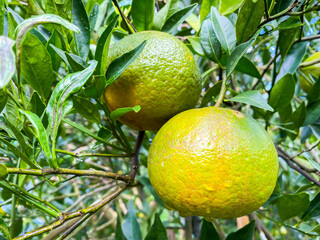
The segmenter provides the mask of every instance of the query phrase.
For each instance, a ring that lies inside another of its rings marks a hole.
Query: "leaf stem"
[[[223,78],[222,81],[221,89],[219,94],[218,99],[214,106],[216,107],[220,107],[222,104],[226,93],[227,87],[227,78]]]

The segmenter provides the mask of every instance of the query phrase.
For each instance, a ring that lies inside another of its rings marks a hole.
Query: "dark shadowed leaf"
[[[168,239],[165,227],[164,227],[163,223],[162,223],[158,213],[155,214],[155,219],[153,224],[150,229],[146,237],[145,236],[145,240],[166,240]]]
[[[238,14],[238,15],[236,23],[236,36],[238,43],[240,43],[244,42],[250,38],[250,36],[254,34],[257,30],[263,16],[264,12],[264,0],[257,0],[255,3],[251,0],[245,0],[245,1]]]
[[[286,220],[293,217],[297,216],[301,214],[307,210],[310,204],[309,196],[310,195],[305,192],[300,192],[302,193],[292,194],[288,195],[290,194],[283,195],[272,202],[272,204],[274,204],[277,206],[280,217],[282,221]]]
[[[249,75],[251,76],[259,79],[261,76],[259,71],[256,66],[256,64],[249,60],[247,57],[243,56],[239,61],[235,68],[235,70]]]
[[[307,96],[308,101],[311,102],[315,101],[320,99],[320,76],[317,81],[314,84],[308,93]]]
[[[202,99],[201,105],[199,106],[203,107],[207,105],[207,104],[213,100],[213,97],[219,96],[218,95],[220,92],[222,84],[222,81],[220,81],[216,83],[207,91]]]
[[[303,221],[311,220],[315,220],[319,218],[320,216],[320,193],[318,193],[315,198],[311,201],[309,208],[303,213],[302,217],[301,217]],[[320,165],[312,160],[311,161],[317,164],[317,170],[320,171]],[[309,160],[310,162],[310,159]]]
[[[106,77],[106,86],[107,86],[114,82],[127,68],[134,60],[138,58],[143,49],[146,44],[146,41],[143,41],[141,44],[132,50],[125,53],[119,57],[113,60],[108,67],[108,68],[105,75]]]
[[[213,29],[213,24],[211,20],[208,19],[203,22],[200,35],[200,42],[203,50],[205,54],[209,59],[218,63],[220,63],[221,53],[221,47],[220,43],[217,38]]]
[[[6,105],[8,96],[7,95],[1,88],[0,90],[0,113],[1,113],[5,106]]]
[[[125,114],[129,112],[134,111],[136,114],[139,110],[140,111],[141,108],[138,104],[137,106],[131,107],[129,107],[119,108],[110,113],[110,118],[114,120],[118,119],[119,118]]]
[[[137,221],[134,207],[132,199],[128,204],[128,211],[124,222],[122,226],[122,230],[127,240],[142,240],[141,232],[139,224]]]
[[[21,44],[21,73],[27,83],[31,85],[34,90],[37,91],[41,98],[45,100],[49,96],[53,82],[55,78],[52,68],[51,57],[46,49],[37,37],[29,33],[27,33],[24,37]]]
[[[52,68],[54,71],[58,71],[59,68],[61,63],[61,59],[54,49],[51,46],[51,44],[57,47],[58,48],[62,48],[62,46],[60,38],[57,31],[53,31],[53,32],[50,37],[48,41],[47,40],[46,48],[51,57],[52,67]]]
[[[223,50],[229,55],[230,55],[236,44],[236,41],[235,28],[231,22],[227,17],[223,16],[220,15],[218,11],[215,7],[211,7],[211,19],[213,23],[213,26],[215,34],[219,41]]]
[[[274,111],[272,107],[269,105],[268,104],[265,98],[261,95],[259,91],[255,90],[251,90],[253,91],[248,91],[240,94],[228,100],[230,101],[234,101],[243,103],[251,105],[265,110],[272,111],[272,112]]]
[[[291,74],[287,74],[276,83],[272,89],[269,100],[269,105],[275,109],[275,111],[277,111],[282,108],[286,106],[289,102],[290,103],[294,95],[295,87],[295,83],[292,75]]]
[[[80,57],[86,60],[88,56],[89,52],[90,42],[90,27],[88,17],[85,9],[83,4],[81,0],[73,0],[72,13],[72,20],[75,25],[79,27],[80,31],[80,33],[76,33],[74,34],[75,38],[76,46],[78,54]]]
[[[76,72],[81,71],[85,68],[85,62],[81,59],[83,58],[78,57],[78,56],[71,53],[65,52],[65,55],[70,66],[72,70],[72,72]]]
[[[72,101],[73,99],[73,106],[78,113],[89,121],[97,123],[101,123],[101,119],[100,114],[95,104],[85,98],[84,98],[77,96],[73,96]]]
[[[282,57],[283,60],[287,54],[292,46],[299,31],[299,28],[289,28],[291,29],[280,30],[279,35],[278,45],[279,47],[281,57]]]
[[[1,51],[0,58],[0,89],[3,89],[10,81],[14,74],[16,70],[15,63],[15,55],[12,49],[14,42],[13,40],[9,38],[4,36],[0,36],[0,53]]]
[[[51,131],[51,140],[55,141],[60,123],[63,118],[72,108],[72,102],[68,99],[70,95],[74,93],[79,91],[89,78],[92,74],[96,67],[97,63],[96,60],[89,65],[89,67],[80,72],[75,73],[67,75],[64,79],[59,82],[55,88],[50,98],[46,111],[48,115],[49,124]]]
[[[157,30],[161,30],[161,29],[170,15],[174,12],[175,12],[175,9],[178,2],[178,0],[168,0],[167,2],[166,0],[166,5],[160,9],[154,17],[153,24],[153,29]]]
[[[137,176],[138,181],[144,186],[148,188],[148,189],[155,199],[158,205],[162,207],[166,207],[165,206],[162,200],[155,191],[149,179],[149,178],[141,176]]]
[[[151,29],[153,21],[154,14],[155,0],[133,0],[132,3],[131,11],[133,22],[134,27],[139,31],[147,30]]]
[[[206,220],[203,220],[202,223],[200,235],[200,240],[219,240],[221,239],[217,231],[211,222],[207,222]]]
[[[112,32],[114,28],[117,23],[119,16],[118,18],[118,14],[111,22],[108,26],[104,31],[99,39],[96,50],[95,55],[95,60],[99,61],[98,62],[97,69],[96,71],[98,75],[103,74],[104,74],[106,70],[108,53],[110,41],[112,34]]]
[[[170,33],[172,33],[195,9],[197,6],[197,4],[195,3],[187,7],[176,12],[169,17],[166,21],[161,30],[162,31]]]
[[[279,1],[275,1],[275,4],[273,9],[272,14],[273,15],[277,13],[281,12],[290,6],[291,4],[294,0],[277,0]]]
[[[303,125],[307,125],[315,123],[319,118],[320,116],[320,100],[316,100],[318,101],[313,102],[309,104],[308,103],[307,110],[307,115],[305,121]]]
[[[115,240],[127,240],[124,235],[121,227],[121,223],[119,215],[117,217],[117,223],[115,233]]]
[[[254,232],[255,224],[255,220],[252,220],[251,222],[242,228],[238,230],[235,232],[231,233],[227,236],[226,240],[252,240]]]

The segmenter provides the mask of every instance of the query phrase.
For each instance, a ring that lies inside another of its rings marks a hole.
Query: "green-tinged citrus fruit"
[[[108,107],[112,110],[119,108],[140,105],[141,109],[138,113],[130,112],[118,119],[123,123],[136,130],[149,130],[156,131],[168,120],[177,113],[194,107],[198,100],[201,90],[201,78],[200,71],[189,49],[179,40],[170,34],[154,31],[147,31],[133,34],[124,38],[117,43],[109,50],[108,63],[128,51],[133,49],[146,39],[146,45],[140,55],[122,74],[118,79],[105,89],[105,97]]]
[[[157,133],[149,150],[148,163],[149,178],[155,190],[168,208],[179,211],[180,215],[196,215],[203,216],[209,219],[216,218],[230,219],[248,214],[260,207],[268,200],[275,187],[279,169],[277,154],[274,144],[266,131],[253,119],[239,112],[223,108],[209,107],[206,108],[187,110],[171,118]]]
[[[6,166],[0,163],[0,180],[2,180],[6,179],[8,175],[8,171]]]
[[[315,82],[314,78],[319,78],[320,74],[320,63],[301,68],[299,79],[299,82],[302,89],[307,93],[310,91]],[[320,52],[317,52],[305,60],[304,63],[306,63],[317,60],[320,60]]]

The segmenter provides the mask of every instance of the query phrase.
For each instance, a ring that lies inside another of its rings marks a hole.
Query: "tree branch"
[[[135,176],[137,172],[138,168],[139,160],[139,154],[143,139],[145,132],[146,131],[139,131],[139,132],[135,146],[134,151],[134,156],[132,160],[132,164],[131,171],[129,175],[132,183],[133,181],[134,183]]]

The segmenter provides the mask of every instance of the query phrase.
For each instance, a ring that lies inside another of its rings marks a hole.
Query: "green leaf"
[[[281,12],[286,9],[291,5],[294,0],[277,0],[276,2],[275,0],[275,5],[273,9],[272,14],[273,15],[277,13]]]
[[[3,90],[4,89],[0,89],[0,113],[1,113],[5,106],[7,102],[8,96]]]
[[[222,0],[220,4],[219,12],[223,15],[226,15],[231,13],[238,9],[244,1],[245,0]]]
[[[131,13],[133,21],[133,24],[137,30],[138,31],[148,30],[151,29],[153,22],[155,4],[155,0],[133,0],[132,3],[131,9]]]
[[[110,118],[114,120],[118,119],[119,118],[125,114],[129,112],[134,111],[136,113],[140,111],[141,108],[138,104],[137,106],[131,107],[129,107],[119,108],[115,110],[110,113]]]
[[[188,36],[187,38],[191,45],[193,50],[199,55],[201,56],[205,56],[203,55],[205,54],[200,42],[200,37]]]
[[[123,233],[127,240],[142,240],[141,232],[139,224],[137,221],[134,208],[133,202],[131,199],[128,204],[128,211],[124,222],[122,226]]]
[[[258,31],[254,36],[253,38],[252,38],[248,41],[237,46],[232,52],[228,60],[226,67],[226,77],[229,78],[231,74],[236,67],[240,60],[247,51],[249,49],[256,39],[256,38],[259,33]]]
[[[7,225],[1,216],[0,217],[0,231],[5,238],[7,239],[11,239],[10,234],[10,232]]]
[[[117,223],[115,233],[115,240],[127,240],[124,235],[122,230],[121,225],[119,214],[118,213],[117,219]]]
[[[320,214],[320,193],[318,193],[314,199],[311,202],[308,209],[303,213],[302,218],[301,216],[302,221],[315,220],[319,218]],[[310,159],[308,159],[313,166],[316,167],[317,170],[320,171],[320,165],[312,160]]]
[[[280,217],[281,221],[287,220],[288,219],[299,215],[306,211],[309,207],[310,203],[309,196],[310,195],[305,192],[299,192],[301,193],[283,195],[272,202],[272,204],[276,204]]]
[[[169,15],[170,8],[174,5],[176,4],[177,0],[168,0],[164,7],[161,8],[154,17],[153,22],[153,26],[152,28],[156,30],[161,30],[161,29],[165,23]]]
[[[59,55],[56,52],[51,46],[51,44],[58,48],[62,48],[62,46],[60,38],[57,31],[55,30],[54,30],[50,37],[48,41],[47,40],[46,48],[51,57],[52,67],[53,70],[57,72],[60,67],[61,63],[61,59]]]
[[[289,18],[279,24],[277,28],[275,30],[291,29],[294,28],[300,27],[304,25],[305,24],[301,23],[300,19],[297,17],[289,17]]]
[[[20,109],[18,110],[25,115],[31,123],[33,125],[35,136],[38,140],[43,150],[46,155],[50,165],[52,166],[50,167],[58,167],[58,165],[54,162],[51,161],[51,152],[49,142],[49,138],[45,129],[43,125],[41,120],[36,114],[29,111],[24,111]]]
[[[85,69],[85,64],[82,63],[84,63],[82,59],[83,58],[81,58],[76,55],[66,52],[65,51],[65,55],[70,66],[72,70],[72,72],[76,72],[81,71],[84,69]]]
[[[37,116],[41,117],[46,106],[45,105],[41,100],[37,92],[34,92],[32,95],[31,100],[30,100],[28,105],[27,106],[27,110],[28,110],[36,114],[37,114]]]
[[[288,73],[293,74],[295,73],[299,66],[306,52],[307,42],[301,42],[293,45],[287,54],[281,66],[281,68],[279,73],[277,76],[276,81],[280,80],[280,79]]]
[[[0,36],[0,50],[1,54],[0,59],[0,89],[3,89],[10,81],[12,77],[13,77],[16,70],[15,63],[15,55],[12,49],[14,42],[13,40],[9,38],[4,36]]]
[[[282,59],[284,59],[287,54],[291,48],[299,31],[299,28],[289,28],[291,29],[280,30],[279,34],[279,38],[278,43],[279,48]]]
[[[222,81],[219,81],[216,83],[207,91],[202,99],[202,101],[200,107],[204,107],[205,106],[214,99],[212,98],[219,95],[217,94],[221,93],[220,92],[222,84]]]
[[[269,105],[275,109],[275,111],[277,111],[290,103],[294,95],[295,87],[295,83],[292,75],[291,74],[287,74],[276,83],[272,89],[270,95],[269,101]]]
[[[169,17],[166,21],[161,30],[162,31],[166,32],[171,33],[176,30],[176,29],[191,13],[196,9],[197,5],[196,3],[193,4],[187,7],[176,12]]]
[[[146,41],[143,41],[140,45],[117,58],[112,61],[108,67],[108,68],[105,75],[106,77],[106,86],[107,86],[114,82],[127,68],[135,59],[137,59],[140,54],[143,50],[144,46],[146,45]]]
[[[247,40],[258,30],[258,27],[260,23],[264,13],[264,0],[259,0],[255,3],[251,0],[245,0],[245,1],[238,14],[236,25],[235,30],[236,28],[236,38],[239,44],[240,43],[244,42]]]
[[[72,20],[75,25],[79,27],[80,31],[79,33],[75,33],[75,41],[78,55],[85,60],[87,59],[89,53],[90,47],[90,27],[88,17],[86,11],[82,2],[82,0],[73,0],[72,11]]]
[[[318,80],[317,80],[309,91],[307,95],[307,98],[310,103],[320,99],[320,78],[319,76]]]
[[[95,104],[94,104],[90,101],[84,98],[77,96],[73,96],[72,101],[73,99],[73,106],[78,113],[89,121],[97,123],[101,123],[101,117],[99,112]]]
[[[254,231],[255,225],[255,220],[252,220],[251,222],[242,228],[238,230],[235,232],[231,233],[227,236],[226,240],[252,240],[253,238]]]
[[[211,7],[211,17],[213,24],[214,31],[224,51],[229,55],[230,55],[236,44],[236,40],[235,29],[233,25],[227,17],[223,16],[220,15],[218,11],[215,7]]]
[[[92,37],[93,31],[94,33],[94,28],[96,24],[99,13],[99,4],[96,3],[93,7],[88,17],[89,21],[90,29],[90,34]]]
[[[58,24],[72,31],[76,32],[80,32],[80,29],[76,26],[63,18],[57,15],[51,14],[42,14],[44,15],[40,15],[29,18],[20,23],[15,30],[15,35],[16,35],[20,32],[24,33],[28,31],[35,26],[39,24],[47,24],[49,23],[54,24]]]
[[[213,28],[213,24],[211,20],[208,19],[203,22],[200,34],[200,42],[203,50],[205,54],[209,59],[218,63],[220,63],[221,53],[221,46],[219,41],[216,36]]]
[[[320,116],[320,100],[316,100],[318,101],[313,102],[309,104],[308,103],[307,110],[307,115],[304,123],[303,126],[315,123],[319,118]]]
[[[142,176],[137,176],[138,181],[144,186],[148,189],[155,199],[158,205],[164,208],[165,206],[162,200],[155,191],[149,179],[149,178]]]
[[[89,66],[89,67],[80,72],[75,73],[67,75],[64,79],[59,82],[55,88],[50,98],[46,111],[48,116],[50,129],[51,129],[51,140],[55,141],[60,123],[64,116],[72,109],[72,105],[70,101],[68,101],[69,96],[79,91],[86,82],[90,77],[97,66],[97,62],[93,61]]]
[[[201,227],[200,238],[199,240],[221,240],[221,239],[217,231],[211,222],[206,222],[208,221],[204,220],[203,219]]]
[[[248,57],[243,56],[239,61],[235,68],[235,70],[246,74],[259,79],[260,78],[261,78],[260,72],[258,70],[255,63],[254,63],[247,58]]]
[[[105,88],[104,88],[106,80],[105,75],[94,75],[93,78],[93,85],[85,89],[85,93],[88,97],[93,98],[99,98],[103,93]]]
[[[228,101],[232,101],[239,102],[251,105],[268,111],[274,111],[272,107],[270,106],[260,93],[260,92],[256,90],[254,90],[250,91],[244,92],[228,100]]]
[[[107,60],[110,42],[112,34],[112,32],[118,21],[119,16],[117,14],[116,17],[115,17],[104,31],[98,41],[95,54],[95,60],[97,60],[98,61],[97,70],[96,70],[98,75],[103,74],[105,73],[107,64]]]
[[[44,100],[49,96],[53,82],[55,78],[52,68],[51,57],[45,47],[38,38],[28,32],[24,37],[21,44],[21,73],[25,80]]]
[[[200,11],[200,22],[204,22],[202,21],[207,17],[210,12],[212,6],[217,8],[219,4],[219,0],[203,0],[201,4]]]
[[[163,223],[162,223],[158,213],[155,214],[155,219],[153,224],[150,229],[146,237],[145,236],[145,240],[166,240],[168,239],[165,227],[164,227]]]

